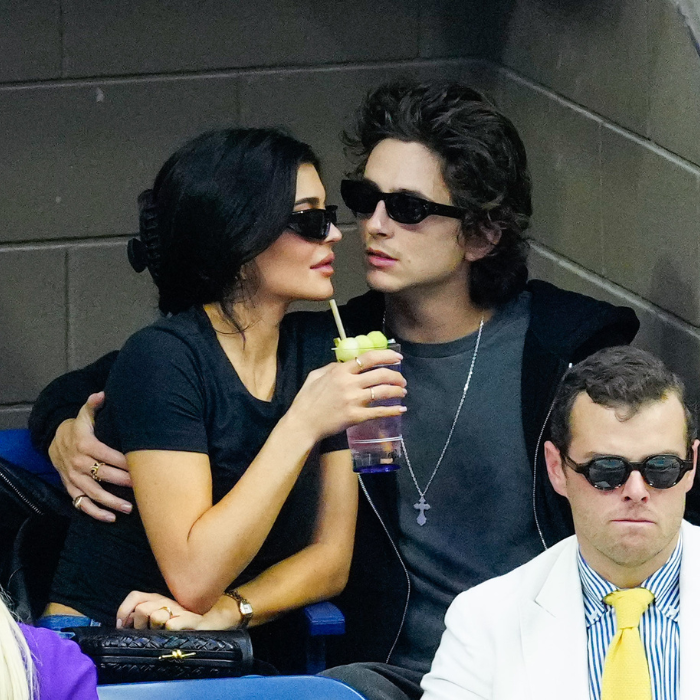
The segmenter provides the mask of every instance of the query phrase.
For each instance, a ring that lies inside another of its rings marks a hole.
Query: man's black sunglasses
[[[309,240],[322,241],[329,235],[331,224],[336,224],[337,220],[337,206],[333,205],[329,205],[324,209],[308,209],[292,213],[287,227],[299,235]]]
[[[357,216],[372,216],[379,202],[384,200],[388,216],[395,221],[402,224],[418,224],[430,215],[436,215],[459,219],[463,218],[468,210],[452,206],[432,202],[416,196],[400,192],[394,193],[384,193],[368,182],[352,180],[342,180],[341,185],[341,195],[348,208]]]
[[[669,454],[652,455],[641,462],[631,462],[621,456],[601,456],[582,464],[573,461],[568,455],[564,456],[565,461],[569,463],[573,470],[583,475],[591,485],[597,489],[606,491],[615,489],[624,484],[634,470],[639,471],[645,482],[650,486],[656,489],[668,489],[678,484],[682,477],[693,468],[693,459],[684,460],[675,455]]]

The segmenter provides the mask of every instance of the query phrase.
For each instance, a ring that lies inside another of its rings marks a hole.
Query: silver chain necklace
[[[401,443],[410,475],[417,490],[420,497],[419,501],[412,507],[420,512],[417,517],[417,522],[419,526],[423,526],[428,521],[424,512],[428,510],[432,507],[426,502],[425,497],[440,467],[445,454],[450,443],[456,424],[460,414],[469,388],[473,373],[476,359],[480,344],[484,323],[484,318],[482,314],[480,321],[476,342],[467,378],[461,394],[461,398],[450,429],[448,436],[432,473],[424,489],[420,488],[410,461],[408,452],[402,435]],[[385,314],[383,320],[383,326],[385,329]]]

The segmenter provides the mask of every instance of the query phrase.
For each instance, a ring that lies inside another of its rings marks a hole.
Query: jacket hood
[[[616,340],[613,344],[628,344],[635,336],[639,328],[639,322],[633,310],[626,307],[620,307],[574,292],[563,290],[550,283],[540,280],[530,280],[526,288],[531,294],[531,318],[529,330],[544,347],[567,362],[577,362],[601,347],[609,345],[611,336]],[[342,308],[342,316],[349,333],[356,334],[381,329],[385,305],[383,294],[375,291],[371,291],[352,299]],[[606,337],[606,342],[601,344],[601,336]]]
[[[621,307],[574,292],[564,290],[542,280],[531,280],[525,288],[532,294],[530,332],[535,336],[542,346],[566,361],[576,363],[602,347],[614,344],[628,344],[633,340],[639,328],[639,322],[633,310],[627,307]],[[600,342],[602,337],[606,339],[605,343]]]

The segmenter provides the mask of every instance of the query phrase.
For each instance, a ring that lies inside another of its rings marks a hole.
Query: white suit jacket
[[[589,683],[587,659],[587,637],[583,599],[577,563],[577,541],[573,535],[506,575],[485,582],[457,596],[446,613],[446,628],[430,672],[423,678],[424,700],[589,700]],[[680,579],[680,700],[697,700],[700,696],[700,528],[683,521],[683,548]]]

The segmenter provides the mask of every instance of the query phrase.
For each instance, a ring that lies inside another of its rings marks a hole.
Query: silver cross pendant
[[[428,521],[425,515],[425,511],[430,509],[431,507],[425,500],[424,496],[422,494],[418,503],[414,504],[413,508],[420,511],[417,517],[417,521],[418,525],[423,526]]]

